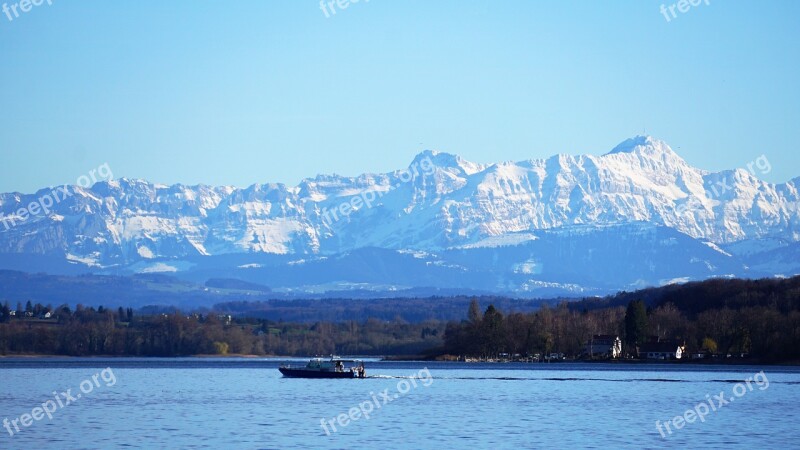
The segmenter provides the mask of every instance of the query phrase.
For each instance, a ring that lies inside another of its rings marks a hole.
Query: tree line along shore
[[[544,301],[536,311],[514,312],[512,302],[502,303],[513,310],[503,312],[493,304],[481,305],[481,299],[472,299],[461,320],[424,320],[411,323],[398,315],[392,320],[372,318],[358,320],[287,322],[250,316],[246,311],[226,315],[225,309],[201,312],[158,312],[120,308],[56,306],[27,303],[13,310],[7,301],[0,305],[0,355],[138,356],[243,355],[298,356],[340,354],[472,360],[542,360],[555,357],[559,359],[607,359],[630,360],[642,357],[642,350],[654,342],[678,343],[686,361],[697,355],[714,359],[776,363],[800,361],[800,276],[788,279],[732,280],[718,279],[644,290],[550,305]],[[587,352],[599,338],[620,340],[619,352]]]

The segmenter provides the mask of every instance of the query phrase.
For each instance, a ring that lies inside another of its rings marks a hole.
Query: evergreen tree
[[[633,300],[628,304],[625,316],[625,341],[628,346],[628,353],[635,353],[637,347],[645,342],[647,335],[648,321],[646,307],[644,301],[640,300]]]
[[[479,305],[477,299],[473,298],[469,305],[468,318],[469,322],[473,325],[479,325],[482,320],[482,316]]]
[[[485,312],[481,323],[482,339],[487,353],[491,355],[495,355],[502,350],[504,339],[505,341],[503,322],[503,314],[494,307],[494,305],[490,305]]]

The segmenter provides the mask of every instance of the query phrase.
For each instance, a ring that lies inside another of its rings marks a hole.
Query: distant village
[[[460,356],[458,360],[468,362],[534,362],[583,361],[589,360],[596,361],[650,360],[668,361],[746,359],[749,355],[745,353],[727,354],[714,353],[708,350],[702,350],[691,353],[687,352],[685,343],[675,340],[664,340],[656,336],[649,336],[647,342],[636,348],[635,354],[623,356],[623,346],[621,337],[617,335],[595,335],[586,342],[581,352],[576,355],[567,355],[563,353],[551,353],[547,354],[535,353],[528,355],[524,355],[517,353],[512,354],[501,352],[495,357],[488,357]]]
[[[796,361],[798,349],[794,342],[796,334],[789,332],[800,325],[800,312],[794,311],[782,316],[772,307],[751,307],[738,310],[710,308],[699,313],[682,311],[672,302],[649,308],[643,300],[631,300],[627,306],[609,306],[593,309],[580,309],[564,302],[554,309],[546,306],[535,312],[503,314],[492,305],[482,312],[477,300],[470,304],[467,319],[458,324],[448,323],[439,359],[478,362],[634,361],[709,362],[728,362],[748,360],[769,361]],[[782,327],[786,329],[786,333],[775,333]],[[772,330],[762,329],[767,322]]]

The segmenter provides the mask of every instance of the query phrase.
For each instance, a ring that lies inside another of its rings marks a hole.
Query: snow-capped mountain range
[[[89,188],[68,185],[49,212],[26,216],[19,211],[53,192],[47,188],[33,194],[0,193],[0,250],[3,267],[12,267],[35,255],[37,261],[68,261],[91,272],[118,273],[166,271],[198,281],[220,275],[257,282],[280,290],[310,292],[322,290],[362,289],[388,291],[425,287],[530,295],[561,293],[587,294],[717,276],[776,276],[800,273],[800,177],[783,184],[767,183],[756,176],[768,166],[765,157],[744,168],[714,173],[691,167],[663,141],[641,136],[629,139],[604,155],[558,155],[545,159],[484,165],[472,163],[454,155],[432,151],[420,152],[407,168],[390,173],[354,176],[320,175],[292,187],[281,184],[256,184],[246,188],[174,185],[168,186],[125,178],[100,182]]]

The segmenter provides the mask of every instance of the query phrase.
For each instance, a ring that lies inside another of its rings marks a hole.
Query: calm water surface
[[[0,427],[0,449],[79,448],[466,448],[732,448],[800,448],[800,369],[791,367],[559,364],[396,363],[372,361],[367,363],[369,378],[362,380],[319,380],[283,379],[277,370],[279,359],[0,359],[0,419],[14,420],[57,395],[68,390],[75,400],[32,424],[11,435]],[[661,436],[655,421],[667,422],[722,392],[727,403],[718,408],[719,399],[711,399],[717,412],[710,409],[703,422],[696,420]],[[343,427],[335,419],[353,408],[353,419]],[[763,370],[764,374],[749,386],[737,384]],[[325,418],[328,434],[320,424]],[[358,417],[363,409],[370,417]],[[108,366],[112,372],[99,373]]]

